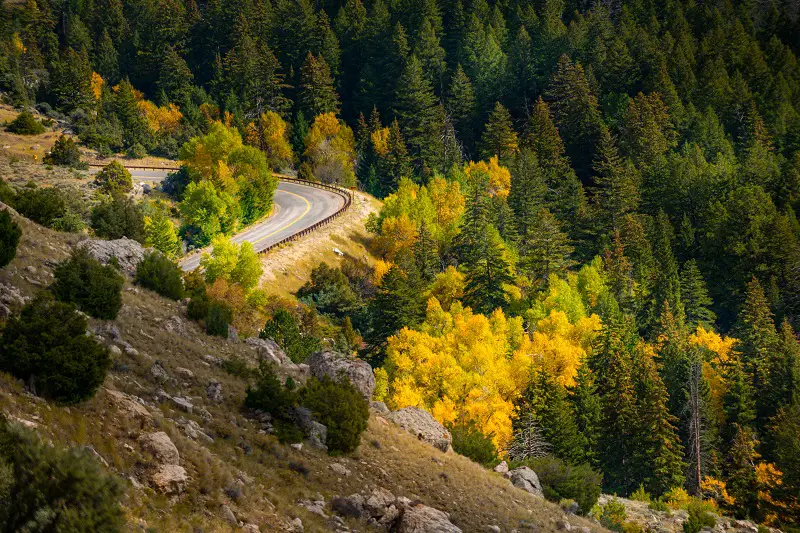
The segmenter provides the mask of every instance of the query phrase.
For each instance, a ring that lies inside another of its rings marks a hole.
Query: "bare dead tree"
[[[549,454],[550,449],[550,445],[546,442],[538,425],[534,417],[530,413],[526,413],[520,421],[521,427],[514,435],[506,450],[509,459],[514,460],[523,460],[543,457]]]
[[[693,356],[689,370],[688,395],[686,407],[688,416],[688,436],[689,468],[688,485],[692,494],[700,494],[700,485],[706,469],[706,456],[704,452],[704,444],[707,428],[705,413],[706,408],[703,391],[704,380],[703,373],[703,362],[698,353]]]

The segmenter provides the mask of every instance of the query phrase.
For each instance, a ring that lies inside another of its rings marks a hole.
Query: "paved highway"
[[[280,181],[274,196],[275,213],[267,219],[249,227],[232,237],[232,241],[239,243],[244,242],[251,242],[257,252],[261,251],[287,237],[304,230],[338,211],[344,204],[344,198],[334,192],[296,183]],[[151,171],[132,169],[131,172],[134,182],[159,182],[168,174],[163,171]],[[199,266],[201,253],[196,252],[181,261],[180,266],[185,271],[191,271]]]

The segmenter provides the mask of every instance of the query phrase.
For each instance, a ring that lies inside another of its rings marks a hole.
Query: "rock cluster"
[[[513,470],[511,470],[504,474],[511,481],[514,486],[532,494],[538,497],[544,497],[541,485],[537,475],[533,470],[526,466],[522,466]]]
[[[16,310],[17,310],[26,304],[29,300],[29,298],[22,295],[18,289],[14,286],[0,283],[0,318],[7,318]]]
[[[357,493],[347,496],[336,497],[331,502],[331,509],[341,516],[365,520],[370,527],[405,533],[461,533],[461,529],[451,523],[448,515],[442,511],[402,497],[397,497],[389,491],[381,487],[376,487],[371,492]]]
[[[89,239],[79,242],[77,248],[87,250],[89,255],[105,265],[115,257],[120,268],[123,272],[131,276],[135,275],[137,265],[143,258],[146,250],[142,245],[133,240],[124,237],[116,240]]]
[[[310,375],[310,370],[308,364],[295,364],[291,360],[279,346],[272,339],[247,338],[244,343],[254,349],[259,361],[263,361],[274,365],[280,375],[292,377],[293,380],[300,384],[304,384]]]
[[[390,413],[386,415],[388,419],[415,435],[418,439],[428,443],[441,450],[447,452],[451,450],[452,438],[451,433],[428,412],[415,407],[407,407]]]
[[[326,376],[335,381],[346,379],[364,396],[367,401],[371,401],[375,386],[375,381],[371,366],[365,361],[330,351],[321,351],[313,354],[306,360],[312,375],[319,380]]]
[[[179,465],[180,455],[175,445],[165,432],[155,432],[142,435],[139,439],[140,447],[152,455],[155,462],[150,478],[152,486],[157,490],[165,494],[174,495],[182,493],[185,489],[188,478],[185,469]]]

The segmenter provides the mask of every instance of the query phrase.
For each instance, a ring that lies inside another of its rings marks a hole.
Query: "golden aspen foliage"
[[[273,111],[267,111],[260,116],[257,127],[258,144],[255,144],[266,154],[267,160],[271,168],[276,169],[290,165],[294,156],[289,139],[288,126],[281,116]]]
[[[377,129],[370,134],[370,138],[373,150],[376,154],[382,157],[387,155],[389,151],[389,141],[390,131],[389,126]]]
[[[488,161],[470,162],[465,167],[465,173],[467,178],[471,180],[475,178],[477,174],[485,174],[488,178],[488,193],[492,196],[497,196],[501,198],[505,198],[509,195],[511,184],[511,175],[509,169],[499,164],[499,160],[497,156],[492,156]]]
[[[102,89],[105,82],[101,76],[96,72],[93,71],[92,73],[90,82],[92,94],[94,95],[95,100],[99,100],[102,94]]]
[[[389,377],[389,403],[395,408],[414,406],[428,410],[441,423],[474,423],[485,435],[490,435],[498,449],[503,449],[512,436],[512,420],[515,414],[514,402],[527,384],[531,361],[525,349],[526,340],[521,318],[507,318],[499,308],[489,317],[475,313],[455,302],[447,312],[434,297],[428,301],[426,320],[418,330],[404,329],[388,339],[387,356],[385,367]]]
[[[355,185],[355,164],[356,158],[355,139],[352,130],[333,113],[327,113],[316,116],[305,140],[305,156],[308,160],[315,177],[324,183],[333,183],[348,187]]]
[[[437,274],[434,279],[429,289],[428,295],[438,300],[444,310],[449,310],[452,304],[463,297],[465,285],[465,276],[450,264],[445,271]]]

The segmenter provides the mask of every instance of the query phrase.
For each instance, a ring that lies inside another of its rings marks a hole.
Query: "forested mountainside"
[[[293,358],[301,361],[325,336],[372,363],[377,381],[376,397],[393,408],[424,407],[456,434],[456,450],[491,465],[501,458],[525,462],[547,455],[560,465],[600,474],[605,491],[683,501],[693,495],[711,506],[787,529],[800,522],[800,227],[795,213],[800,199],[800,7],[796,2],[586,1],[459,0],[331,1],[30,0],[6,5],[0,21],[0,86],[8,100],[69,124],[81,142],[101,153],[155,154],[180,159],[184,167],[164,188],[180,203],[188,239],[200,234],[200,245],[268,213],[275,184],[263,171],[264,185],[249,197],[249,167],[296,170],[301,177],[361,188],[385,200],[382,211],[368,221],[376,265],[348,259],[340,269],[321,264],[297,295],[312,315],[321,314],[336,333],[320,330],[307,315],[285,316],[267,333],[292,343]],[[191,297],[212,305],[238,297],[227,318],[245,324],[260,300],[245,297],[257,280],[242,284],[231,271],[206,269],[205,279],[191,278]]]

